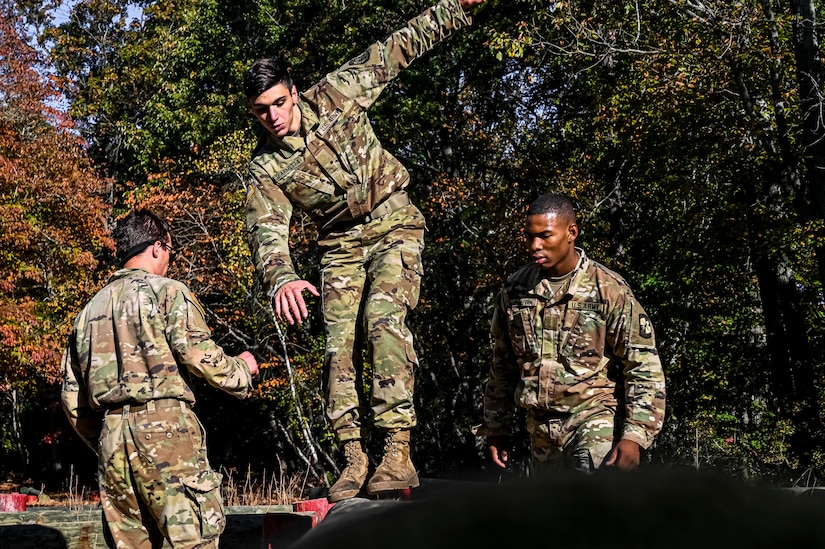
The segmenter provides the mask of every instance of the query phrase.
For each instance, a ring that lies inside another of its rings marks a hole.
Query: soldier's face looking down
[[[293,85],[291,90],[282,84],[277,84],[250,100],[251,111],[266,130],[272,135],[280,138],[297,132],[300,127],[301,114],[297,104],[297,89]]]
[[[576,265],[579,257],[575,249],[575,240],[578,235],[578,228],[574,220],[568,219],[554,213],[547,213],[527,216],[525,231],[528,249],[534,262],[547,272],[551,276],[562,276],[572,271]]]

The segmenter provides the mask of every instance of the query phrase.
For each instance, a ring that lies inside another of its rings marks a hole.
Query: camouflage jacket
[[[249,168],[247,189],[246,226],[254,263],[271,295],[285,283],[298,279],[291,261],[288,246],[289,224],[294,206],[306,212],[322,232],[332,223],[357,219],[370,213],[375,206],[409,183],[409,174],[396,158],[383,149],[372,128],[366,110],[393,79],[415,59],[431,49],[455,30],[470,25],[470,20],[456,0],[442,0],[439,4],[427,10],[382,42],[376,43],[299,96],[298,105],[302,115],[301,136],[278,138],[267,135],[254,152]]]
[[[229,356],[213,341],[201,306],[183,283],[138,269],[121,269],[112,276],[105,287],[86,305],[77,318],[62,360],[63,381],[62,404],[72,424],[84,440],[94,449],[101,426],[101,419],[103,411],[128,403],[136,404],[163,398],[172,398],[194,403],[194,395],[178,370],[182,365],[195,375],[204,378],[212,385],[240,398],[245,397],[251,384],[251,377],[247,364],[241,359]]]
[[[617,409],[617,421],[623,421],[622,438],[632,440],[646,449],[661,429],[665,410],[665,377],[655,344],[653,328],[649,318],[622,277],[588,258],[582,250],[577,248],[580,258],[567,286],[554,295],[537,264],[527,265],[508,278],[500,295],[492,322],[493,359],[484,399],[484,423],[477,433],[486,436],[511,434],[514,426],[515,406],[573,414],[586,413],[588,408],[604,406]]]

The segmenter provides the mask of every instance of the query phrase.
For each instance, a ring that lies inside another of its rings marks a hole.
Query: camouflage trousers
[[[407,313],[417,305],[421,284],[424,217],[414,205],[408,205],[380,219],[356,226],[345,232],[334,233],[318,242],[324,253],[321,263],[322,273],[322,304],[326,335],[325,379],[327,401],[326,412],[339,441],[366,437],[362,427],[364,419],[370,419],[373,425],[382,429],[411,428],[416,424],[414,404],[414,371],[418,363],[413,344],[413,336],[406,324]],[[362,356],[362,338],[366,340],[368,356],[371,364],[371,379],[365,380]]]
[[[173,548],[217,548],[219,536],[225,525],[220,489],[222,475],[211,470],[207,460],[204,435],[201,424],[188,406],[178,400],[165,399],[149,402],[143,410],[135,412],[126,408],[121,412],[106,414],[100,440],[98,478],[104,517],[116,547],[160,549],[165,538]]]
[[[554,472],[564,468],[588,473],[598,469],[613,447],[615,419],[616,410],[600,406],[575,414],[560,415],[537,410],[530,410],[527,415],[526,427],[530,436],[532,465],[537,474]]]

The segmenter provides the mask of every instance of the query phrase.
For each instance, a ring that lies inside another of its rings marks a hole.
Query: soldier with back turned
[[[258,368],[255,358],[247,350],[236,357],[229,356],[212,339],[200,304],[184,284],[165,276],[175,253],[168,224],[147,210],[135,210],[118,222],[114,234],[121,267],[78,315],[63,357],[62,404],[75,430],[98,455],[98,480],[105,522],[115,547],[158,549],[165,540],[175,549],[216,548],[225,522],[220,490],[222,476],[211,468],[207,458],[204,431],[192,409],[196,398],[181,373],[184,369],[237,398],[246,397]]]

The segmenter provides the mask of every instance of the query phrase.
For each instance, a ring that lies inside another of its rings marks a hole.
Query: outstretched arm
[[[484,0],[442,0],[408,22],[407,25],[392,33],[386,40],[372,44],[363,52],[341,67],[326,75],[326,80],[340,92],[350,99],[356,100],[362,108],[368,108],[379,96],[386,86],[416,59],[420,57],[458,30],[471,25],[471,18],[464,12],[465,6],[470,7]]]

